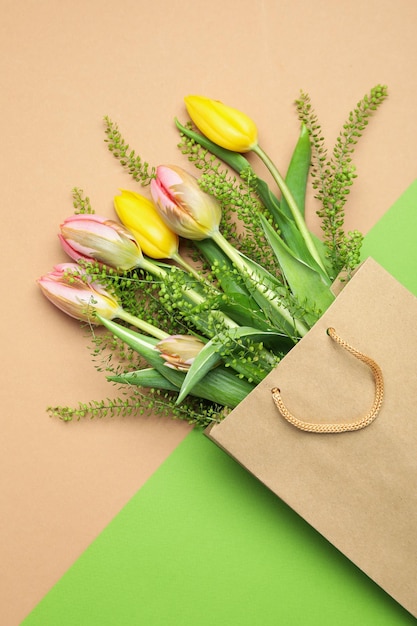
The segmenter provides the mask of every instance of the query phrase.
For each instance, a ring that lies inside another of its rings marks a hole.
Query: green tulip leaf
[[[244,327],[238,327],[229,330],[225,333],[220,333],[205,345],[194,360],[190,368],[185,377],[178,397],[176,403],[179,404],[203,378],[212,368],[217,366],[220,362],[219,352],[223,344],[229,342],[231,338],[235,340],[244,338],[248,338],[268,344],[278,341],[287,340],[286,336],[278,332],[263,332],[256,328]]]
[[[294,256],[290,249],[282,240],[267,220],[263,217],[261,221],[265,234],[276,256],[278,261],[292,292],[300,304],[309,310],[323,313],[334,300],[334,296],[331,291],[329,285],[324,282],[321,275],[303,262]]]
[[[205,258],[212,268],[215,264],[219,275],[218,279],[221,287],[224,292],[228,294],[233,293],[239,293],[250,298],[249,292],[241,280],[235,278],[234,265],[223,251],[219,249],[219,248],[212,239],[208,238],[203,240],[194,242],[195,246]]]
[[[161,357],[159,351],[154,347],[158,344],[159,340],[153,338],[139,333],[117,323],[113,321],[97,316],[103,325],[131,348],[139,354],[154,368],[169,381],[175,384],[175,380],[172,380],[172,376],[165,364],[165,360]]]
[[[192,139],[197,143],[231,167],[238,173],[250,167],[248,160],[241,154],[221,147],[214,143],[206,137],[184,126],[175,118],[175,123],[180,132],[191,139]]]
[[[246,380],[240,378],[229,369],[219,366],[213,370],[209,371],[200,382],[196,383],[190,395],[210,401],[231,408],[235,407],[253,390],[254,386]],[[158,372],[149,368],[142,370],[135,371],[115,376],[109,376],[108,380],[114,382],[145,387],[158,388],[169,391],[178,392],[185,377],[185,373],[166,367],[169,373],[170,380],[167,379]]]
[[[112,382],[132,385],[150,388],[156,388],[175,392],[179,392],[179,387],[166,378],[157,370],[153,368],[146,368],[118,375],[107,376],[107,380]]]
[[[305,241],[293,220],[287,217],[284,213],[280,212],[279,215],[279,228],[282,240],[285,242],[295,256],[301,261],[320,274],[322,278],[329,286],[332,282],[327,273],[325,273],[317,262],[313,257],[307,247]],[[317,238],[314,238],[314,243],[324,265],[326,262],[324,243]]]
[[[311,145],[308,131],[305,125],[302,123],[300,134],[290,161],[285,181],[302,215],[304,216],[305,210],[305,200],[308,176],[311,163]],[[288,217],[292,219],[292,215],[284,196],[280,203],[281,211]]]
[[[176,402],[178,404],[189,394],[198,381],[199,383],[210,370],[221,362],[218,352],[218,343],[211,339],[201,350],[194,360],[183,381],[179,395]]]
[[[255,309],[248,307],[247,302],[244,298],[239,297],[237,293],[235,298],[231,293],[232,299],[225,302],[220,297],[218,303],[218,308],[225,314],[238,324],[244,326],[249,326],[258,328],[262,331],[275,331],[274,327],[269,322],[265,316],[261,308],[257,306]]]
[[[100,322],[117,337],[123,341],[147,360],[153,360],[155,355],[159,358],[158,353],[154,348],[159,340],[149,336],[136,332],[111,320],[106,319],[97,314],[97,317]]]

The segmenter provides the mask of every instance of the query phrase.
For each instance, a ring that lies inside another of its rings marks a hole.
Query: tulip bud
[[[152,202],[140,194],[126,190],[121,190],[121,195],[114,198],[114,204],[115,210],[120,220],[129,230],[139,244],[144,254],[153,259],[174,258],[178,252],[178,235],[171,230],[167,226],[160,216],[156,208]]]
[[[221,208],[218,202],[211,196],[200,189],[197,179],[178,166],[158,166],[156,178],[151,181],[151,193],[159,213],[166,224],[178,235],[193,240],[201,240],[212,236],[218,229],[221,217]]]
[[[62,311],[74,318],[94,324],[100,324],[94,315],[96,311],[102,318],[111,320],[119,315],[121,308],[118,302],[105,289],[101,284],[92,280],[90,276],[86,274],[84,270],[74,263],[64,263],[54,267],[54,270],[42,277],[37,281],[45,297]]]
[[[140,247],[131,233],[122,225],[115,221],[92,214],[81,214],[68,217],[60,227],[61,231],[59,237],[64,250],[74,260],[84,259],[90,261],[98,261],[116,269],[129,270],[140,265],[143,257]]]
[[[160,351],[161,356],[166,362],[166,366],[179,371],[188,371],[196,357],[205,344],[200,340],[194,336],[188,335],[173,335],[160,341],[155,347]]]
[[[195,96],[191,95],[184,98],[188,114],[198,129],[210,140],[221,147],[236,152],[247,152],[253,149],[257,145],[258,137],[257,127],[253,121],[245,114],[236,109],[228,106],[219,101],[210,99],[202,96]]]

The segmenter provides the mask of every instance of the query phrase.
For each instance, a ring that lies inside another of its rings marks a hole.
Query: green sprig
[[[359,261],[362,238],[358,232],[346,234],[344,230],[344,209],[352,184],[357,176],[355,167],[351,160],[356,145],[368,123],[369,119],[387,97],[387,86],[377,85],[357,103],[356,107],[351,111],[337,139],[330,160],[317,116],[313,109],[309,95],[303,92],[295,103],[299,118],[308,130],[312,147],[312,171],[313,187],[317,192],[315,197],[321,202],[322,208],[316,212],[322,220],[322,226],[328,256],[333,268],[333,278],[342,270],[349,273]]]
[[[222,207],[222,219],[221,226],[222,232],[229,242],[246,255],[263,265],[271,272],[279,273],[279,268],[276,263],[264,236],[259,220],[259,214],[267,214],[265,207],[260,201],[257,192],[259,180],[250,167],[241,170],[239,178],[231,174],[217,158],[193,139],[182,134],[178,147],[188,158],[200,172],[199,183],[201,189],[215,197]],[[236,227],[236,216],[243,230],[238,231]]]
[[[218,397],[208,392],[208,377],[215,378],[214,390],[225,388],[217,381],[220,374],[233,381],[245,396],[253,385],[261,381],[325,310],[332,300],[329,289],[330,280],[342,269],[348,272],[358,264],[362,235],[356,231],[344,233],[344,206],[356,175],[352,159],[354,148],[370,117],[387,96],[386,87],[377,86],[357,104],[344,125],[330,159],[308,94],[302,93],[296,103],[301,130],[285,179],[278,172],[270,159],[259,147],[256,151],[274,177],[282,194],[280,201],[256,174],[244,156],[219,148],[187,126],[176,123],[181,135],[180,149],[199,171],[199,186],[217,199],[222,208],[221,234],[217,232],[210,240],[194,243],[204,279],[167,264],[150,262],[141,269],[121,273],[97,263],[81,262],[86,272],[85,280],[97,280],[118,300],[123,310],[122,323],[102,322],[108,329],[90,327],[93,345],[91,349],[95,367],[115,384],[122,384],[122,397],[81,403],[74,407],[56,406],[48,408],[49,414],[65,421],[149,413],[184,420],[191,424],[204,426],[222,419],[225,410],[217,404]],[[207,342],[187,374],[174,372],[181,380],[172,381],[154,348],[157,339],[142,335],[142,352],[130,338],[136,334],[128,328],[133,316],[169,334],[202,334]],[[136,182],[148,186],[156,172],[125,141],[115,123],[104,117],[106,140],[109,150]],[[322,220],[327,256],[324,252],[324,244],[309,232],[305,223],[304,203],[311,148],[313,188],[323,207],[317,212]],[[79,188],[73,188],[74,213],[94,213],[90,201]],[[195,389],[203,398],[188,396]],[[199,381],[200,367],[206,380]],[[205,396],[197,387],[205,384]]]
[[[84,197],[84,191],[80,188],[75,187],[72,191],[73,205],[75,214],[94,214],[89,197]]]
[[[120,397],[98,401],[94,400],[86,403],[79,402],[75,407],[57,405],[48,407],[47,411],[50,417],[56,417],[65,422],[78,421],[84,418],[95,419],[101,419],[107,417],[116,417],[120,416],[127,417],[133,415],[154,415],[184,421],[194,426],[203,427],[222,420],[225,414],[222,406],[192,398],[190,398],[180,406],[175,405],[176,394],[171,394],[158,389],[148,389],[144,392],[131,388],[132,395],[128,397]]]

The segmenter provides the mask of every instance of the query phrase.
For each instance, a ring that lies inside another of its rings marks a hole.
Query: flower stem
[[[143,257],[140,264],[137,266],[142,269],[159,278],[165,278],[166,276],[166,271],[155,263]]]
[[[157,339],[166,339],[169,335],[165,332],[156,327],[149,323],[137,317],[132,315],[123,309],[121,308],[117,313],[117,317],[123,320],[139,329],[147,334],[151,335]]]
[[[178,265],[184,269],[191,275],[199,282],[203,282],[213,290],[213,285],[210,283],[192,266],[178,253],[177,253],[171,257]]]
[[[292,194],[285,181],[272,161],[269,157],[259,145],[257,145],[252,149],[263,162],[273,177],[286,201],[297,226],[311,255],[327,276],[327,272],[322,261],[308,229],[304,218]]]
[[[143,257],[140,267],[146,271],[162,279],[167,278],[167,272],[156,264],[144,258]],[[204,304],[205,298],[190,287],[184,286],[182,289],[184,296],[196,305]],[[228,328],[235,328],[239,325],[225,314],[219,310],[216,310],[211,313],[220,320]]]
[[[213,241],[218,245],[242,274],[251,279],[253,287],[259,294],[262,298],[267,299],[269,303],[290,326],[294,327],[297,332],[300,336],[304,336],[309,330],[301,321],[294,318],[286,307],[278,303],[276,294],[270,289],[263,284],[261,279],[245,261],[241,254],[233,247],[218,230],[212,237]]]

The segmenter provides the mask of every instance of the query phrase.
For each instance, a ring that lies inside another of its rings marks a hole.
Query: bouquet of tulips
[[[88,325],[95,348],[93,353],[110,382],[118,384],[122,397],[81,403],[76,407],[49,407],[50,413],[68,421],[85,415],[126,414],[150,410],[203,425],[219,420],[248,394],[311,327],[334,300],[332,285],[337,277],[346,280],[360,259],[361,233],[344,233],[344,205],[356,174],[351,154],[369,119],[387,95],[386,87],[378,85],[360,100],[345,123],[330,157],[308,95],[302,92],[295,105],[302,126],[286,173],[283,177],[258,142],[258,128],[247,115],[220,102],[199,96],[186,96],[185,104],[190,120],[183,125],[175,120],[180,136],[179,149],[199,171],[198,179],[177,165],[150,167],[123,139],[117,125],[105,117],[106,139],[109,149],[139,185],[150,190],[147,197],[134,190],[124,190],[113,199],[117,218],[96,215],[81,189],[73,189],[75,213],[61,223],[59,239],[72,262],[61,264],[37,281],[44,295],[64,312]],[[309,174],[321,206],[318,213],[322,221],[323,239],[316,238],[308,229],[305,218],[305,200]],[[273,188],[262,179],[246,156],[252,152],[263,163],[274,183]]]

